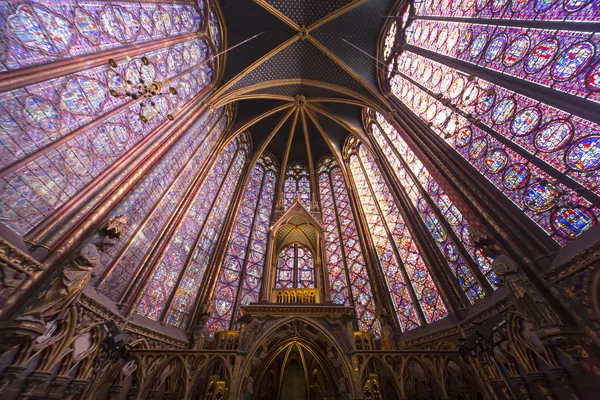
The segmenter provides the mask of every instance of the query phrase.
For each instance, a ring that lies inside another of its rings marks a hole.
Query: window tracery
[[[264,155],[256,164],[249,179],[226,252],[213,297],[213,306],[212,315],[207,323],[208,330],[212,335],[216,332],[229,329],[231,324],[239,315],[239,308],[248,304],[258,302],[264,267],[267,242],[267,236],[273,203],[278,171],[273,158],[269,155]]]
[[[295,288],[302,289],[315,288],[315,262],[313,254],[310,248],[299,243],[294,243],[281,250],[278,257],[275,284],[275,289],[291,289]]]
[[[362,144],[356,143],[349,147],[349,165],[358,194],[385,278],[386,284],[391,295],[398,319],[403,330],[411,330],[424,324],[434,322],[446,317],[448,313],[445,305],[422,257],[390,191],[370,151]]]
[[[580,116],[576,107],[561,109],[532,97],[525,96],[520,88],[509,79],[497,84],[464,72],[461,62],[472,64],[475,71],[498,73],[590,102],[598,102],[597,81],[599,35],[579,28],[572,22],[592,22],[597,20],[597,5],[591,1],[532,1],[512,2],[502,1],[464,1],[460,4],[448,1],[436,2],[415,2],[396,54],[396,60],[388,77],[391,91],[399,101],[411,109],[451,146],[560,245],[564,245],[597,223],[600,211],[593,203],[600,193],[597,171],[600,167],[600,129],[596,123]],[[551,21],[555,29],[539,29],[526,23],[531,20]],[[450,58],[446,64],[432,60],[434,52]],[[457,21],[453,18],[471,18],[471,21]],[[540,92],[533,89],[530,95],[541,96]],[[432,53],[416,52],[415,47]],[[510,20],[522,20],[513,26]],[[435,20],[421,18],[440,17]]]
[[[297,162],[289,165],[286,171],[283,192],[283,200],[284,210],[287,210],[293,203],[297,196],[307,210],[310,210],[311,206],[311,197],[310,174],[309,170],[304,164]]]
[[[137,309],[138,313],[156,320],[164,319],[167,324],[183,328],[187,328],[199,289],[203,281],[207,267],[212,256],[233,196],[247,158],[248,146],[247,142],[238,138],[230,143],[219,157],[205,181],[198,189],[193,203],[178,228],[147,287]]]
[[[371,332],[378,338],[381,333],[381,326],[376,317],[376,308],[368,272],[357,230],[343,174],[333,157],[327,157],[321,163],[318,170],[323,228],[325,237],[325,246],[329,276],[329,283],[332,303],[354,307],[359,325],[360,331]]]

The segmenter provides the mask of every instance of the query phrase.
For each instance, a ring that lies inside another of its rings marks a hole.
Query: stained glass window
[[[201,11],[204,7],[203,0],[198,1],[199,9],[190,4],[176,3],[169,1],[135,2],[97,1],[91,0],[83,2],[74,0],[38,0],[30,3],[11,1],[0,4],[0,17],[8,34],[6,42],[2,42],[4,56],[0,62],[0,70],[10,70],[77,57],[169,37],[175,39],[183,35],[199,31],[203,24],[203,16]]]
[[[478,282],[470,267],[477,265],[490,284],[497,284],[496,279],[489,259],[478,257],[477,249],[462,240],[463,232],[468,232],[471,226],[466,217],[462,214],[425,166],[402,137],[385,119],[381,114],[377,113],[376,118],[371,125],[371,131],[378,144],[381,148],[408,197],[430,232],[436,244],[471,302],[484,296],[485,292]],[[440,219],[445,220],[447,224],[442,223]],[[449,228],[454,234],[448,232]],[[470,261],[465,261],[467,256]]]
[[[293,203],[296,197],[298,197],[300,201],[305,207],[309,211],[312,203],[311,202],[310,172],[304,164],[296,162],[289,165],[286,171],[284,184],[283,199],[284,209],[287,210]]]
[[[460,4],[447,0],[433,2],[417,1],[399,42],[394,45],[396,56],[395,71],[389,75],[391,90],[395,97],[431,126],[434,131],[472,165],[560,245],[564,245],[597,223],[600,211],[595,205],[600,191],[600,145],[599,126],[587,117],[583,108],[575,105],[577,101],[593,103],[600,100],[597,82],[600,62],[600,35],[568,22],[598,22],[597,2],[564,0],[554,1],[464,1]],[[528,20],[549,21],[547,29],[540,29],[529,24]],[[428,58],[433,52],[448,58],[447,64],[443,64]],[[526,90],[514,78],[526,81],[532,90]],[[486,80],[479,77],[480,72],[492,78],[496,76],[507,78]],[[552,90],[564,98],[561,102],[553,100]]]
[[[237,184],[245,165],[248,151],[246,142],[236,139],[225,148],[202,185],[197,186],[194,200],[178,227],[167,249],[163,254],[137,309],[138,313],[156,320],[164,320],[167,324],[186,329],[195,305],[195,300],[218,239]]]
[[[165,138],[158,135],[167,113],[175,114],[205,89],[212,79],[213,64],[203,62],[208,54],[208,41],[191,35],[201,29],[203,1],[199,1],[199,9],[190,4],[118,2],[87,1],[83,3],[69,0],[59,2],[42,0],[33,3],[4,2],[0,7],[0,14],[10,34],[2,44],[5,49],[0,64],[0,70],[13,70],[40,64],[48,64],[45,76],[53,76],[48,80],[36,80],[36,74],[32,75],[33,83],[3,91],[0,98],[0,190],[3,194],[0,204],[0,220],[18,234],[25,235],[94,183],[131,151],[140,148],[153,149]],[[178,95],[156,99],[156,108],[162,115],[148,108],[146,125],[139,118],[139,100],[116,98],[109,94],[110,90],[123,91],[127,81],[136,78],[139,72],[146,81],[168,82],[178,90]],[[100,52],[105,52],[104,61],[77,62],[80,69],[64,74],[62,65],[55,62],[75,57],[96,56]],[[104,62],[123,46],[129,46],[133,49],[130,57],[116,56],[117,68],[112,70]],[[107,194],[119,183],[120,179],[111,179],[103,189]],[[61,228],[61,232],[69,231],[80,219],[72,218]],[[92,207],[104,197],[98,194],[85,205]],[[52,246],[61,236],[47,238],[45,244]],[[142,55],[150,61],[149,65],[141,64]]]
[[[278,257],[275,284],[275,289],[308,288],[315,288],[315,263],[312,251],[307,247],[296,242],[281,250]]]
[[[191,184],[206,161],[217,140],[223,133],[227,123],[227,117],[220,111],[213,113],[205,112],[176,144],[146,175],[115,208],[109,216],[125,215],[129,218],[128,229],[114,246],[101,254],[101,263],[106,269],[106,273],[97,269],[98,278],[95,282],[106,296],[117,302],[121,302],[126,288],[132,284],[131,279],[141,266],[142,261],[152,246],[154,238],[159,237],[161,231],[176,209]]]
[[[393,302],[398,319],[403,330],[413,329],[425,323],[430,323],[446,317],[448,313],[444,303],[417,246],[407,225],[372,155],[366,147],[356,143],[349,146],[349,165],[357,191],[377,253],[386,283]]]
[[[331,301],[335,304],[354,306],[360,330],[373,333],[378,338],[381,333],[381,326],[375,315],[376,308],[371,287],[370,280],[358,235],[344,177],[340,168],[332,157],[327,157],[319,164],[319,184],[323,227],[331,296]]]
[[[270,155],[264,155],[256,164],[250,176],[229,242],[214,293],[212,302],[213,306],[212,314],[207,324],[208,330],[212,335],[216,332],[229,329],[239,314],[239,307],[258,301],[264,266],[268,231],[273,202],[278,170],[273,159]]]

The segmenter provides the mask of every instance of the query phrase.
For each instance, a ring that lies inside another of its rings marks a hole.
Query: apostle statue
[[[17,320],[38,322],[44,324],[55,319],[60,319],[61,313],[65,310],[78,299],[81,293],[91,278],[95,268],[99,263],[100,255],[96,246],[92,244],[85,244],[75,258],[62,270],[61,276],[57,278],[53,284],[41,300],[30,309],[24,312]]]

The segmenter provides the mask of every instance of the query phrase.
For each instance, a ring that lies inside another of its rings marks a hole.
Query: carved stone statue
[[[254,397],[253,380],[252,376],[247,378],[247,383],[243,396],[243,400],[252,400]]]
[[[30,309],[23,313],[17,320],[21,320],[38,322],[45,324],[50,321],[61,317],[61,313],[78,299],[81,293],[91,278],[95,267],[99,264],[100,256],[96,247],[92,244],[86,244],[72,262],[64,268],[61,275],[54,283],[41,300]]]
[[[330,361],[332,365],[338,373],[342,371],[341,370],[342,360],[336,357],[336,356],[333,351],[329,346],[326,351],[327,351],[327,356]]]
[[[517,263],[502,251],[500,247],[490,235],[477,229],[473,229],[469,231],[470,237],[470,241],[473,246],[480,248],[485,256],[493,258],[492,267],[497,277],[506,288],[508,292],[510,300],[520,312],[528,318],[536,327],[540,328],[560,324],[559,320],[548,306],[546,302],[521,271]]]
[[[337,319],[326,317],[326,321],[329,323],[332,335],[337,338],[340,344],[344,349],[348,353],[354,352],[354,337],[349,331],[347,327],[341,319]]]
[[[395,342],[394,335],[392,328],[389,324],[385,323],[386,324],[382,324],[381,333],[381,337],[382,349],[385,350],[396,350],[396,346]]]
[[[347,392],[347,391],[345,383],[345,379],[344,377],[340,377],[338,387],[338,396],[340,400],[350,400],[351,398],[351,394]]]
[[[262,323],[256,318],[250,316],[251,320],[244,328],[243,332],[240,338],[238,349],[243,352],[248,350],[251,346],[255,337],[259,334],[262,329]]]
[[[101,229],[99,233],[103,237],[98,247],[100,251],[103,251],[110,247],[113,247],[117,242],[120,237],[126,232],[128,220],[128,217],[124,215],[118,215],[120,216],[111,217]]]
[[[257,368],[261,365],[268,355],[268,350],[266,346],[263,346],[262,349],[261,353],[255,356],[251,363],[251,364],[253,368]]]

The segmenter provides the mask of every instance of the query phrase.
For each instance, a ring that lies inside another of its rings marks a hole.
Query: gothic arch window
[[[239,308],[248,304],[258,302],[264,268],[268,231],[273,205],[278,169],[273,158],[269,155],[263,155],[252,170],[227,248],[226,252],[212,300],[213,305],[212,314],[207,324],[208,329],[211,334],[220,331],[229,329],[232,322],[236,320],[239,315]]]
[[[562,0],[558,3],[546,1],[465,1],[459,5],[449,1],[433,2],[415,1],[390,59],[389,89],[399,102],[417,114],[440,137],[560,245],[564,245],[596,224],[599,216],[600,174],[600,129],[592,112],[600,100],[598,83],[600,59],[600,37],[576,22],[596,22],[598,6],[592,1]],[[530,21],[545,21],[546,29],[538,29]]]
[[[375,112],[375,117],[369,125],[370,130],[415,209],[418,213],[455,277],[471,303],[485,296],[485,292],[477,278],[479,271],[490,285],[497,285],[497,280],[491,266],[491,260],[484,256],[481,251],[470,245],[468,241],[468,233],[471,226],[466,216],[462,214],[427,168],[395,128],[386,121],[381,114]]]
[[[108,216],[124,215],[128,217],[128,229],[110,251],[103,252],[101,258],[105,271],[98,271],[98,276],[94,283],[100,291],[115,302],[122,302],[137,273],[142,266],[144,258],[152,248],[153,239],[165,226],[181,201],[194,177],[199,173],[214,146],[223,133],[227,125],[228,117],[221,108],[216,113],[205,112],[181,138],[125,197]]]
[[[283,199],[284,209],[287,210],[292,204],[295,198],[298,197],[306,209],[310,211],[311,203],[311,197],[310,174],[309,169],[303,164],[299,162],[296,162],[289,165],[286,171],[283,192]]]
[[[315,288],[315,261],[314,256],[310,248],[299,243],[294,243],[281,250],[277,260],[277,267],[275,281],[275,289],[290,289],[295,288],[302,289]]]
[[[213,62],[204,63],[210,52],[208,41],[193,34],[202,30],[205,25],[203,12],[204,2],[200,0],[197,5],[166,2],[90,2],[40,0],[33,3],[11,2],[0,10],[0,14],[6,26],[6,36],[0,45],[4,50],[0,62],[0,71],[12,71],[28,67],[44,66],[46,80],[39,80],[35,74],[27,84],[0,93],[0,151],[2,155],[0,181],[3,197],[0,203],[0,221],[19,235],[25,236],[53,217],[78,195],[93,186],[134,150],[160,137],[167,114],[176,114],[206,90],[213,77]],[[139,116],[140,99],[111,96],[111,91],[123,92],[128,80],[139,80],[139,70],[146,81],[167,82],[178,91],[176,95],[156,99],[155,108],[147,107],[143,116],[149,121],[145,124]],[[113,55],[118,64],[114,68],[85,61],[102,53],[108,61]],[[76,58],[75,69],[64,75],[62,61]],[[74,217],[60,228],[68,230],[80,221]],[[61,235],[46,238],[46,244],[52,247]],[[114,179],[107,184],[107,190],[116,186],[120,179]],[[90,207],[101,200],[101,195],[86,204]],[[129,57],[123,57],[122,52],[125,47],[131,49]],[[148,64],[142,63],[142,57],[146,57]]]
[[[137,309],[138,313],[153,319],[163,321],[172,326],[187,328],[195,305],[197,296],[213,254],[237,185],[246,163],[249,148],[245,133],[227,146],[216,161],[205,181],[196,189],[195,198],[181,222],[167,249],[163,254],[158,266],[143,295]]]
[[[359,325],[361,331],[371,332],[378,338],[381,333],[381,327],[379,322],[376,318],[376,308],[366,264],[359,238],[343,173],[334,158],[330,156],[322,160],[318,168],[319,184],[322,218],[325,242],[331,299],[334,304],[354,307]]]
[[[424,324],[434,322],[448,316],[448,312],[439,291],[419,250],[392,194],[371,152],[353,137],[347,144],[348,163],[357,192],[377,254],[386,284],[394,306],[398,320],[403,330],[411,330]]]

